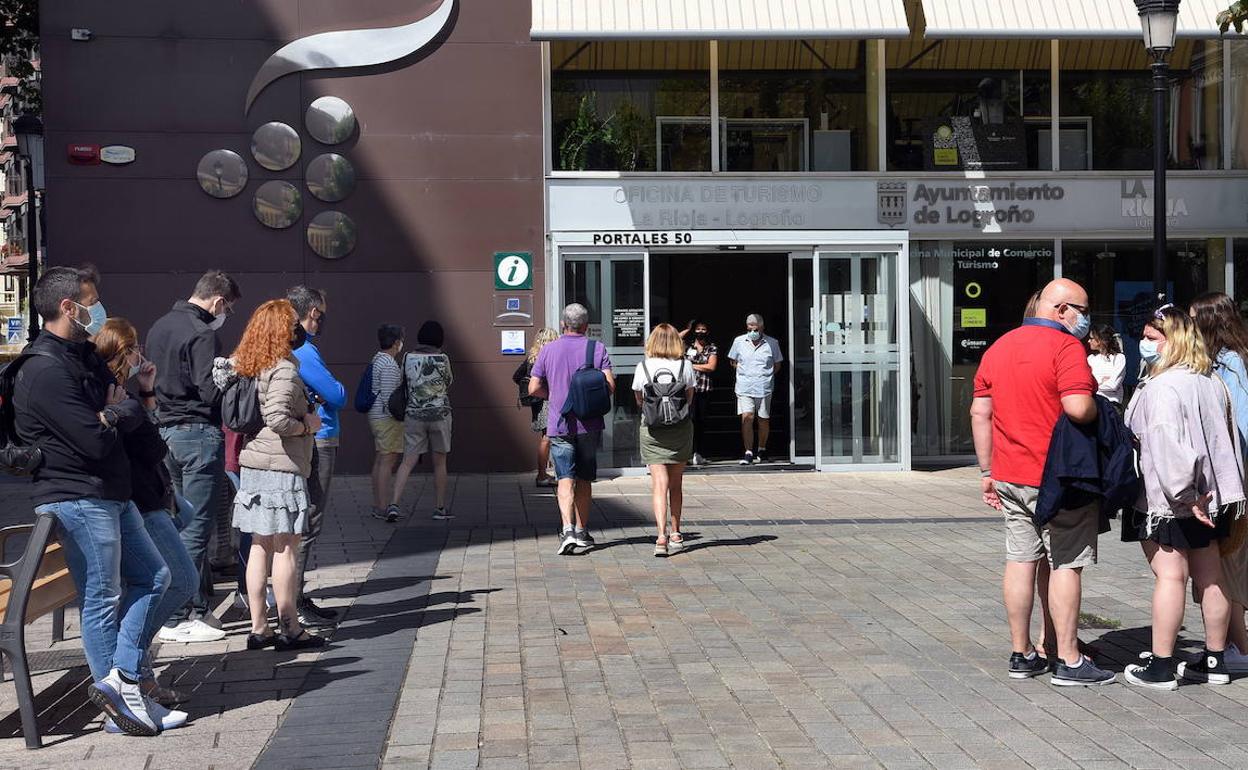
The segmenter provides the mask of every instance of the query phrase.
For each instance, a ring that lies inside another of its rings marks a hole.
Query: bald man
[[[1096,421],[1095,384],[1081,340],[1088,333],[1090,322],[1087,293],[1078,283],[1060,278],[1046,285],[1036,300],[1033,314],[1018,328],[1001,337],[985,352],[975,378],[971,418],[984,502],[1003,513],[1006,532],[1006,561],[1003,590],[1012,640],[1009,676],[1021,680],[1051,671],[1053,685],[1080,686],[1111,684],[1116,675],[1097,666],[1079,652],[1077,633],[1083,568],[1096,563],[1100,511],[1096,503],[1075,510],[1063,510],[1041,527],[1032,521],[1053,429],[1063,413],[1078,424]],[[1040,651],[1032,644],[1030,627],[1036,589],[1041,597],[1043,627]]]

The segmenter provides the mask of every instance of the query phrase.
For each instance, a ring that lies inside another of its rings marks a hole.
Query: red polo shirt
[[[974,380],[974,397],[991,397],[993,410],[992,477],[997,480],[1035,487],[1040,485],[1047,453],[1055,425],[1062,413],[1061,398],[1068,395],[1096,393],[1096,385],[1088,363],[1084,345],[1058,323],[1044,319],[1028,319],[1023,325],[999,338],[984,354]]]

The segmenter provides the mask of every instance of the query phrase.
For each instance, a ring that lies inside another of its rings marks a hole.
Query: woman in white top
[[[696,373],[684,356],[684,346],[677,330],[669,324],[660,324],[652,331],[645,345],[645,359],[636,368],[632,382],[637,404],[643,412],[640,428],[640,448],[643,461],[648,465],[652,481],[652,505],[658,532],[654,556],[665,556],[684,548],[680,525],[683,502],[683,472],[693,453],[693,426],[689,413],[696,384]],[[671,530],[666,529],[670,502]]]
[[[1123,398],[1123,385],[1126,368],[1126,358],[1122,351],[1114,329],[1108,325],[1101,325],[1092,329],[1087,343],[1091,352],[1087,359],[1098,387],[1098,394],[1121,406]]]

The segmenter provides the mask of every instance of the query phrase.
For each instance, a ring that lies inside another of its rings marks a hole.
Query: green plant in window
[[[653,162],[645,163],[643,156],[651,129],[649,119],[640,112],[632,102],[624,101],[603,124],[603,130],[606,143],[614,153],[614,169],[621,171],[632,171],[653,166]]]
[[[560,143],[560,169],[582,171],[587,169],[591,147],[596,143],[601,143],[602,124],[597,115],[595,94],[587,93],[581,97],[575,117],[568,126]]]
[[[1148,93],[1141,90],[1139,82],[1127,79],[1111,80],[1098,78],[1078,85],[1074,90],[1079,102],[1079,113],[1091,116],[1096,136],[1101,140],[1097,148],[1097,166],[1103,168],[1151,168],[1149,160],[1152,145],[1151,104]]]

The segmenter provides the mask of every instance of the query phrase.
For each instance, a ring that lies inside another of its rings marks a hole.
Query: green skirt
[[[650,428],[643,423],[640,428],[640,451],[643,462],[648,465],[686,463],[691,460],[693,453],[693,442],[694,434],[692,421],[688,420],[678,425],[667,427]]]

